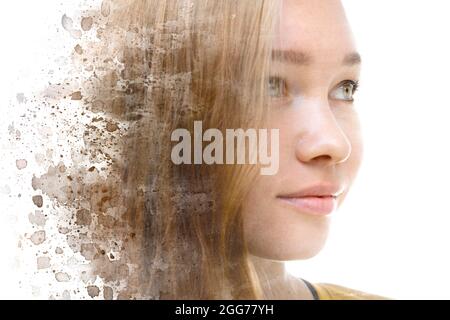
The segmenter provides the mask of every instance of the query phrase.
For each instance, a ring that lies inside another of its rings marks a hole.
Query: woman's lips
[[[292,206],[298,210],[302,213],[310,214],[315,215],[327,215],[333,212],[337,207],[337,202],[336,197],[332,196],[306,196],[304,197],[298,197],[294,198],[290,197],[277,197],[282,201]]]
[[[322,182],[306,188],[298,192],[294,193],[276,196],[277,198],[293,207],[302,213],[317,215],[327,215],[333,212],[337,207],[337,197],[342,193],[344,189],[343,185],[331,183]]]

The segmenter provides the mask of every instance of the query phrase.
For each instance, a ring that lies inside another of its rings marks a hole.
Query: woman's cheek
[[[361,131],[359,118],[356,111],[352,110],[347,113],[345,117],[343,116],[339,119],[341,127],[343,131],[350,143],[351,147],[351,153],[345,164],[347,169],[347,174],[352,181],[355,177],[360,167],[363,155],[363,143]]]

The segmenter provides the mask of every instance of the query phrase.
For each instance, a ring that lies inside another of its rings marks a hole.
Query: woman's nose
[[[351,145],[348,138],[342,128],[329,106],[328,102],[316,103],[306,106],[302,106],[303,112],[307,117],[303,117],[299,126],[298,137],[296,144],[296,156],[298,160],[305,163],[318,162],[329,164],[335,164],[345,162],[349,157],[351,153]]]

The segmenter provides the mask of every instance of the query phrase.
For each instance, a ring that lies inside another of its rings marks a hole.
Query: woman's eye
[[[337,87],[331,94],[331,98],[337,100],[350,101],[354,101],[354,95],[357,90],[359,85],[358,81],[348,80],[346,80]]]
[[[286,82],[282,79],[278,77],[270,77],[268,83],[268,90],[269,96],[273,97],[274,98],[278,98],[283,97],[287,95],[287,89]]]

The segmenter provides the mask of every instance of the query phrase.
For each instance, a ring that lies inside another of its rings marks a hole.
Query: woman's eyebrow
[[[290,50],[272,50],[272,60],[275,61],[288,63],[292,64],[303,65],[307,65],[312,61],[311,56],[302,51]]]
[[[342,64],[348,66],[352,66],[356,65],[361,64],[361,57],[359,53],[358,52],[354,52],[345,56]]]
[[[311,63],[313,59],[310,55],[302,51],[292,50],[280,50],[272,50],[272,60],[275,61],[293,64],[300,65],[307,65]],[[361,64],[361,55],[357,52],[353,52],[348,54],[344,57],[342,61],[342,65],[348,66],[352,66],[356,65]]]

